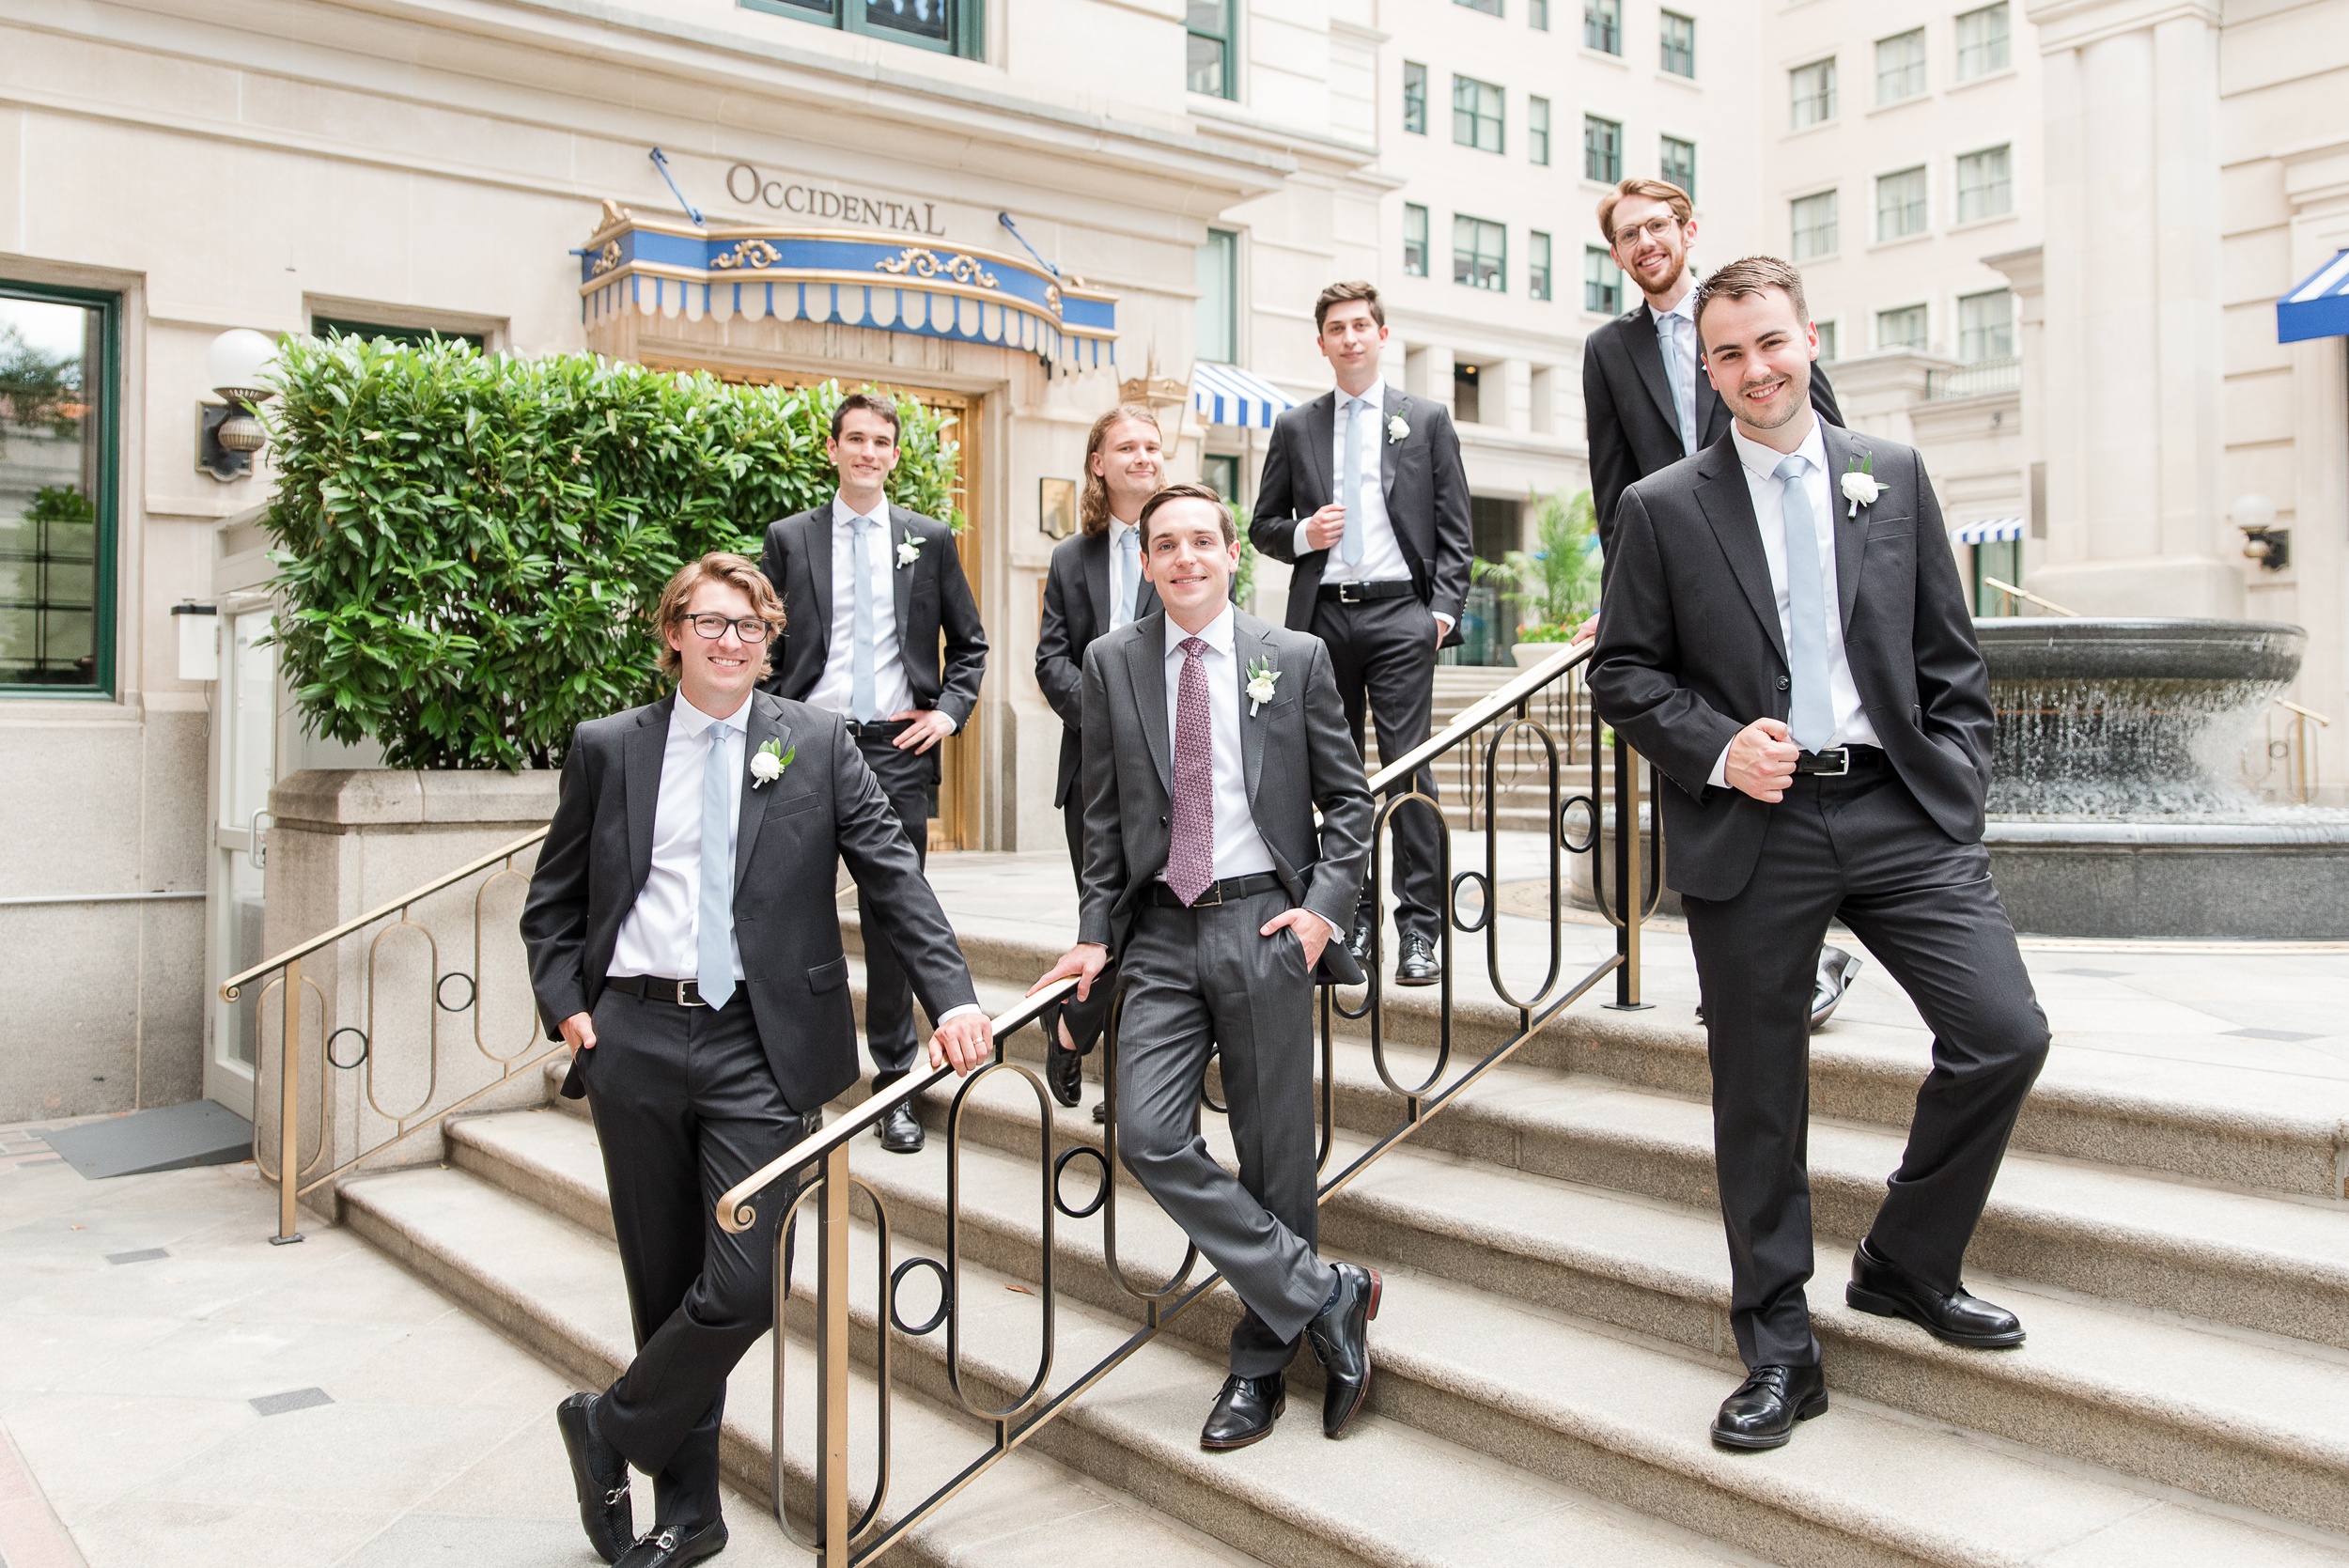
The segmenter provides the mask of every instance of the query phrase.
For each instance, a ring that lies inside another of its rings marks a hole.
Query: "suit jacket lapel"
[[[1128,675],[1150,754],[1170,800],[1172,793],[1171,743],[1168,729],[1164,674],[1166,621],[1162,613],[1155,613],[1142,623],[1142,633],[1128,662]]]
[[[828,502],[803,516],[802,553],[811,578],[811,587],[817,610],[817,624],[812,632],[818,679],[829,652],[829,636],[833,612],[832,503]]]
[[[1110,531],[1106,530],[1100,536],[1084,539],[1080,551],[1081,563],[1094,613],[1093,634],[1097,636],[1112,626],[1111,569],[1112,552]]]
[[[677,698],[674,693],[645,708],[636,726],[627,733],[623,747],[624,800],[630,854],[631,899],[642,891],[648,877],[661,774],[670,718]]]
[[[1308,469],[1316,478],[1321,504],[1332,503],[1336,497],[1332,468],[1336,396],[1334,390],[1307,404]]]
[[[776,785],[755,788],[749,771],[750,760],[770,738],[789,749],[791,730],[781,719],[781,708],[775,700],[764,693],[755,693],[746,722],[746,737],[743,755],[733,886],[738,900],[746,882],[754,850],[767,808],[769,794]]]
[[[1252,719],[1247,692],[1250,665],[1259,660],[1271,663],[1270,649],[1250,620],[1234,613],[1234,647],[1237,681],[1240,689],[1238,711],[1245,788],[1252,811],[1255,803],[1264,757],[1264,727],[1268,719],[1268,710]]]
[[[1697,490],[1700,504],[1738,583],[1782,661],[1788,657],[1778,615],[1775,592],[1745,475],[1733,443],[1725,438],[1700,455],[1702,479]]]
[[[1380,455],[1382,497],[1392,498],[1403,442],[1389,441],[1385,432],[1392,418],[1404,414],[1410,401],[1408,396],[1390,383],[1385,388],[1381,417],[1370,437],[1377,442]],[[1398,539],[1403,538],[1403,530],[1396,528]],[[1391,527],[1393,520],[1390,512]]]
[[[1723,402],[1700,365],[1696,375],[1696,422],[1700,445],[1708,446],[1727,434],[1732,420]]]
[[[1141,619],[1159,613],[1162,607],[1154,584],[1145,580],[1140,583],[1135,619]],[[1105,620],[1102,629],[1107,630],[1107,624]]]
[[[1677,437],[1679,429],[1678,417],[1657,329],[1657,317],[1644,302],[1626,319],[1629,329],[1626,348],[1641,377],[1671,431]]]
[[[1841,475],[1869,455],[1863,438],[1820,420],[1827,460],[1827,485],[1835,548],[1840,625],[1846,633],[1851,624],[1862,567],[1867,528],[1866,515],[1853,515],[1853,509],[1841,500]]]
[[[915,642],[909,630],[910,605],[914,573],[923,569],[928,551],[925,549],[911,567],[901,569],[897,565],[897,552],[900,543],[909,539],[920,540],[922,536],[910,524],[911,514],[893,505],[888,508],[891,526],[885,532],[887,554],[886,566],[892,582],[896,629],[901,660],[909,661]]]

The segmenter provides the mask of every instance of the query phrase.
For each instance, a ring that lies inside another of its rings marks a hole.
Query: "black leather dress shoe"
[[[1374,921],[1369,918],[1358,916],[1346,939],[1346,946],[1358,964],[1367,966],[1374,932]]]
[[[588,1414],[596,1397],[583,1392],[569,1395],[557,1405],[557,1423],[568,1452],[584,1529],[592,1547],[606,1563],[614,1562],[630,1546],[634,1535],[628,1464],[617,1449],[596,1435]]]
[[[1108,1119],[1108,1103],[1106,1098],[1096,1103],[1092,1110],[1092,1120],[1096,1125],[1106,1126]]]
[[[648,1534],[638,1541],[617,1563],[615,1568],[678,1568],[717,1555],[728,1545],[728,1532],[722,1518],[692,1530],[672,1527]]]
[[[1305,1333],[1325,1371],[1324,1431],[1327,1437],[1338,1437],[1365,1400],[1372,1366],[1367,1348],[1366,1324],[1377,1315],[1383,1283],[1377,1272],[1348,1263],[1333,1264],[1340,1281],[1338,1300],[1305,1327]]]
[[[1712,1439],[1718,1446],[1737,1451],[1765,1451],[1782,1447],[1789,1441],[1796,1424],[1827,1412],[1828,1400],[1821,1367],[1816,1363],[1807,1366],[1772,1365],[1752,1369],[1743,1383],[1721,1405],[1712,1428]]]
[[[1884,1257],[1863,1239],[1854,1257],[1852,1281],[1846,1287],[1846,1303],[1857,1311],[1911,1321],[1945,1343],[1971,1348],[2009,1348],[2022,1344],[2027,1335],[2014,1313],[1968,1294],[1961,1281],[1954,1293],[1943,1296]]]
[[[1822,949],[1815,978],[1809,1022],[1810,1029],[1815,1032],[1829,1019],[1862,969],[1862,960],[1839,948],[1828,946]]]
[[[925,1130],[916,1116],[910,1102],[902,1102],[881,1117],[875,1126],[875,1132],[885,1151],[897,1154],[920,1153],[925,1143]]]
[[[1285,1407],[1284,1375],[1275,1374],[1262,1377],[1228,1376],[1201,1434],[1201,1447],[1211,1452],[1244,1448],[1268,1436]]]
[[[1423,986],[1438,984],[1441,977],[1441,965],[1436,955],[1434,941],[1423,936],[1407,934],[1402,939],[1395,971],[1396,984],[1407,986]]]
[[[1082,1087],[1081,1054],[1063,1045],[1062,1012],[1056,1004],[1044,1017],[1048,1046],[1045,1079],[1053,1098],[1064,1107],[1074,1108],[1081,1102]]]

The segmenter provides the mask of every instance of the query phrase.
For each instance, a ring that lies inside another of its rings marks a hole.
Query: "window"
[[[0,688],[43,695],[104,693],[113,677],[111,595],[119,303],[116,296],[0,283]]]
[[[1187,87],[1191,91],[1226,99],[1236,98],[1235,58],[1232,0],[1187,0]]]
[[[1587,115],[1584,121],[1584,175],[1586,179],[1610,184],[1618,182],[1622,177],[1622,128],[1621,123]]]
[[[486,334],[456,331],[396,326],[354,320],[314,316],[309,328],[313,335],[323,338],[334,334],[362,337],[371,341],[380,337],[403,346],[423,346],[438,340],[464,341],[479,350],[487,350]]]
[[[1505,291],[1505,229],[1502,225],[1463,215],[1455,215],[1454,241],[1454,281],[1457,284],[1495,291]]]
[[[1962,83],[2009,68],[2010,30],[2008,6],[2001,2],[1962,14],[1955,18],[1956,54],[1955,78]]]
[[[1427,119],[1427,69],[1423,63],[1406,61],[1403,68],[1403,113],[1404,130],[1409,133],[1425,134]]]
[[[748,8],[970,58],[983,58],[985,0],[738,0]],[[1202,8],[1193,0],[1194,12]]]
[[[1660,15],[1660,69],[1665,72],[1691,78],[1695,75],[1695,20],[1690,17],[1665,9]]]
[[[1922,303],[1876,313],[1877,348],[1881,350],[1903,349],[1923,350],[1927,345],[1927,308]]]
[[[1921,166],[1879,177],[1876,180],[1876,240],[1880,242],[1921,234],[1928,227],[1927,171]]]
[[[1834,119],[1837,112],[1836,97],[1837,87],[1836,61],[1831,57],[1790,70],[1791,128],[1797,131]]]
[[[1589,312],[1611,315],[1619,313],[1623,307],[1622,273],[1610,251],[1604,247],[1586,246],[1585,253],[1583,309]]]
[[[1621,54],[1621,0],[1584,0],[1583,43],[1586,47],[1611,54]]]
[[[1818,359],[1822,362],[1833,362],[1837,357],[1838,334],[1836,322],[1831,321],[1814,323],[1818,344]]]
[[[1459,423],[1482,424],[1481,396],[1483,370],[1479,365],[1455,359],[1454,367],[1454,419]]]
[[[1922,27],[1878,40],[1875,46],[1876,102],[1881,106],[1919,96],[1926,90],[1926,37]]]
[[[1530,231],[1529,236],[1528,274],[1529,296],[1534,300],[1548,301],[1553,298],[1551,272],[1552,236],[1543,231]]]
[[[1549,14],[1548,0],[1529,0],[1528,10],[1529,25],[1537,30],[1549,30]]]
[[[2015,352],[2013,295],[2009,290],[2000,289],[1959,298],[1960,358],[1968,363],[2014,357]]]
[[[1839,193],[1831,190],[1794,200],[1790,205],[1791,259],[1797,263],[1835,254],[1840,245],[1839,218]]]
[[[1453,78],[1454,118],[1453,123],[1455,143],[1495,153],[1503,151],[1503,92],[1500,86],[1457,75]]]
[[[1696,147],[1694,143],[1667,135],[1661,138],[1659,163],[1661,179],[1687,191],[1693,201],[1696,194]]]
[[[1210,228],[1206,242],[1196,250],[1196,281],[1200,295],[1197,309],[1197,358],[1215,363],[1232,363],[1237,361],[1237,234]]]
[[[1494,16],[1503,15],[1502,0],[1455,0],[1455,3]]]
[[[1228,503],[1237,502],[1240,481],[1241,464],[1238,456],[1225,454],[1206,454],[1202,460],[1202,479]]]
[[[1551,163],[1550,143],[1550,101],[1542,97],[1528,97],[1527,105],[1529,157],[1532,163],[1546,166]]]
[[[1956,168],[1956,222],[1963,224],[2008,214],[2013,210],[2010,148],[2003,146],[1959,157]]]
[[[1407,203],[1404,208],[1404,272],[1407,276],[1426,277],[1429,273],[1429,212],[1425,206]]]

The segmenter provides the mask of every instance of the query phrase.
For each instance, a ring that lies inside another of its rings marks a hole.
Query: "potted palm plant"
[[[1600,592],[1602,559],[1595,530],[1595,508],[1590,491],[1585,489],[1567,500],[1555,493],[1540,500],[1536,516],[1534,551],[1509,551],[1501,564],[1519,584],[1523,617],[1513,650],[1517,664],[1525,668],[1544,662],[1556,653],[1556,644],[1571,641],[1579,625],[1596,610]]]

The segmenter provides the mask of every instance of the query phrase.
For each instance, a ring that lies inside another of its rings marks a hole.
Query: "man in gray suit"
[[[931,1050],[965,1067],[987,1058],[990,1032],[955,938],[888,800],[838,715],[753,691],[785,612],[765,578],[743,557],[713,552],[677,572],[654,613],[676,694],[578,727],[565,760],[558,804],[535,869],[521,921],[537,1007],[548,1031],[574,1048],[564,1094],[587,1097],[600,1143],[639,1351],[628,1369],[600,1395],[573,1394],[557,1408],[586,1532],[599,1555],[626,1568],[677,1568],[723,1550],[718,1439],[727,1373],[770,1324],[777,1195],[750,1232],[731,1235],[715,1223],[709,1201],[816,1130],[821,1108],[856,1079],[855,1032],[833,889],[843,860],[857,880],[865,915],[886,934],[940,1027]],[[655,1477],[655,1529],[634,1544],[629,1465]]]
[[[1181,484],[1157,492],[1139,516],[1143,567],[1164,609],[1096,639],[1085,654],[1081,710],[1086,849],[1078,944],[1040,982],[1075,975],[1085,997],[1113,955],[1122,965],[1117,1135],[1126,1165],[1232,1285],[1248,1309],[1231,1339],[1231,1372],[1201,1436],[1205,1449],[1239,1448],[1268,1436],[1284,1403],[1284,1371],[1303,1333],[1326,1370],[1324,1433],[1336,1437],[1362,1403],[1369,1376],[1365,1325],[1378,1308],[1377,1274],[1317,1257],[1312,994],[1317,968],[1346,985],[1362,978],[1342,939],[1367,858],[1372,801],[1323,643],[1237,612],[1226,598],[1239,551],[1231,515],[1211,488]],[[1198,1132],[1199,1093],[1210,1050],[1220,1053],[1239,1176],[1214,1160]]]

